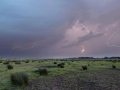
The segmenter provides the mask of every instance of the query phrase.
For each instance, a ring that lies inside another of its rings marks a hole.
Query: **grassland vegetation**
[[[0,90],[4,89],[13,90],[45,90],[43,89],[50,90],[89,90],[91,87],[91,90],[119,90],[120,78],[119,80],[120,72],[120,64],[119,60],[114,63],[113,61],[109,60],[99,60],[94,62],[93,60],[56,60],[52,59],[54,60],[29,60],[29,63],[26,63],[27,60],[23,60],[19,61],[15,60],[8,61],[8,60],[5,61],[5,60],[0,63]],[[14,69],[8,70],[8,65],[13,66],[14,66]],[[8,64],[2,64],[5,62],[9,62]],[[113,66],[118,67],[115,69],[113,69]],[[18,63],[19,62],[21,64],[17,65],[16,62]],[[56,64],[53,63],[56,62]]]

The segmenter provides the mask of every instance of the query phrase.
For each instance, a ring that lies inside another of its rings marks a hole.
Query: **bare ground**
[[[120,90],[120,70],[116,69],[104,69],[106,70],[92,72],[88,71],[76,72],[70,72],[66,74],[62,75],[58,75],[53,77],[49,77],[45,76],[44,78],[40,79],[37,78],[31,81],[24,90]]]

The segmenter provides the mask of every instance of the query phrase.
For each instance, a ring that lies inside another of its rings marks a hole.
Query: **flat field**
[[[13,66],[13,69],[9,69],[7,68],[7,64],[2,64],[6,61],[2,61],[2,63],[0,63],[0,90],[120,90],[120,62],[116,61],[103,61],[105,60],[97,61],[86,60],[78,61],[73,61],[65,60],[67,61],[53,60],[37,60],[35,61],[29,60],[28,64],[27,62],[26,64],[24,59],[23,61],[19,61],[22,63],[20,64],[16,64],[12,61],[8,63]],[[29,78],[29,83],[26,85],[21,86],[13,85],[12,86],[10,77],[12,73],[16,73],[17,72],[23,72],[27,74]],[[38,68],[44,68],[48,71],[48,75],[40,75],[38,71]],[[61,63],[64,63],[63,68],[60,67],[57,65]],[[83,70],[82,66],[86,66],[87,68],[87,70]],[[116,68],[113,68],[112,65],[116,66]],[[53,63],[56,62],[56,64]]]

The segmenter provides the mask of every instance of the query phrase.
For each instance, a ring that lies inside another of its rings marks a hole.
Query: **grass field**
[[[15,62],[9,62],[9,64],[13,66],[13,69],[8,70],[10,69],[7,68],[7,64],[2,64],[6,61],[2,61],[0,64],[0,90],[120,90],[120,62],[116,61],[117,62],[107,61],[88,61],[90,60],[82,61],[69,61],[51,60],[39,60],[33,61],[29,60],[28,64],[27,62],[26,64],[24,60],[19,62],[21,62],[21,64],[15,64]],[[23,72],[27,74],[29,78],[29,83],[26,85],[21,86],[13,85],[11,83],[10,77],[12,73],[16,73],[17,72]],[[44,68],[48,71],[48,75],[41,75],[37,72],[38,70],[38,68]],[[63,68],[56,66],[61,63],[63,63],[65,64]],[[86,66],[88,70],[84,70],[83,71],[82,66]],[[112,68],[112,64],[116,66],[116,68]],[[55,61],[58,64],[54,64]]]

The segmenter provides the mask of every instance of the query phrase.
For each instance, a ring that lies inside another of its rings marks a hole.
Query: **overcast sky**
[[[119,32],[120,24],[120,0],[0,0],[0,57],[32,57],[49,58],[56,57],[54,58],[61,57],[69,57],[92,56],[96,57],[113,56],[120,56],[120,30]]]

